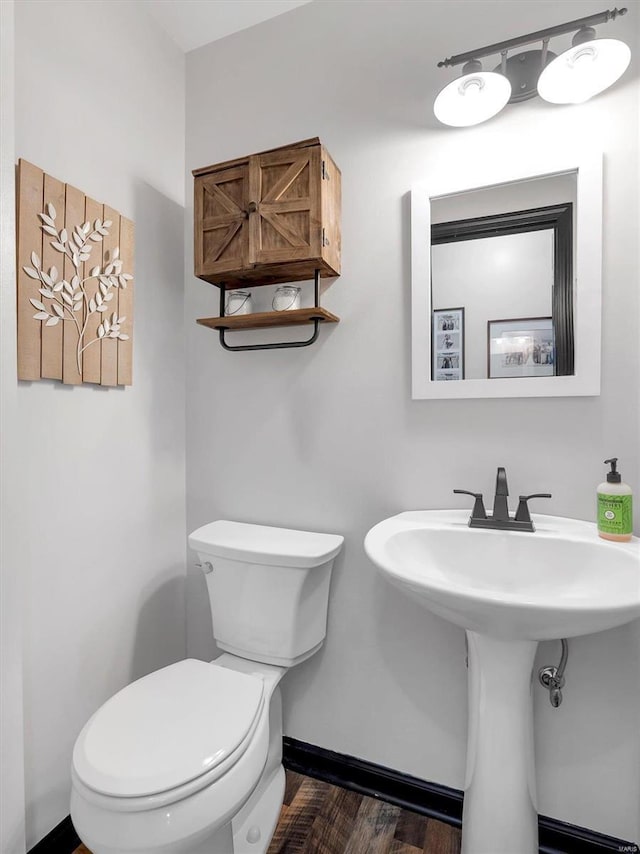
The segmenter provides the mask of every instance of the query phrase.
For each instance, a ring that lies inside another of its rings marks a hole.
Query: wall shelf
[[[224,329],[232,331],[306,325],[312,322],[316,319],[323,322],[338,323],[340,318],[320,306],[282,311],[274,311],[237,315],[206,318],[197,319],[197,323],[212,329]]]
[[[341,172],[317,137],[301,142],[242,158],[194,170],[194,271],[196,276],[219,287],[219,317],[197,319],[198,324],[218,331],[221,346],[228,351],[270,350],[305,347],[317,341],[321,322],[337,323],[339,318],[320,306],[320,277],[340,276],[341,257],[340,213],[341,205]],[[314,307],[227,316],[224,296],[228,290],[308,280],[312,275],[314,280]],[[312,333],[306,340],[258,344],[229,344],[225,337],[229,331],[264,329],[302,325],[312,326]]]

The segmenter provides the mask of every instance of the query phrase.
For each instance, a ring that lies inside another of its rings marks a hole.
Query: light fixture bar
[[[585,27],[590,27],[608,22],[627,13],[627,8],[609,10],[559,25],[531,33],[464,53],[452,56],[438,63],[438,67],[451,67],[462,64],[474,59],[478,59],[507,51],[512,48],[547,40],[553,37],[573,32]]]

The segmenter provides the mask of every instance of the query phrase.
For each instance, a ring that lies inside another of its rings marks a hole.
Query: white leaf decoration
[[[101,339],[107,338],[127,341],[131,338],[120,330],[125,318],[119,318],[114,311],[110,321],[107,312],[118,287],[125,288],[128,281],[133,280],[133,275],[123,271],[124,262],[120,257],[120,248],[116,247],[106,251],[101,269],[99,253],[97,266],[79,266],[89,261],[93,244],[101,242],[108,233],[113,221],[96,219],[92,230],[91,222],[87,221],[82,224],[71,223],[57,231],[55,226],[56,212],[53,204],[47,203],[43,212],[39,214],[39,231],[51,237],[50,246],[70,260],[76,269],[68,281],[61,276],[57,267],[52,265],[47,272],[42,268],[40,255],[34,250],[30,254],[31,265],[22,268],[28,277],[38,282],[38,292],[41,297],[51,301],[47,305],[35,298],[29,298],[31,304],[36,310],[33,318],[51,327],[72,319],[77,331],[77,363],[81,371],[81,355],[88,346]],[[87,328],[89,319],[95,313],[102,314],[101,321],[92,339]],[[98,288],[90,299],[84,284],[90,279],[98,279]],[[88,309],[83,323],[85,304]]]
[[[106,220],[101,224],[106,228],[107,228],[111,227],[112,223],[112,221],[110,220]]]
[[[126,320],[126,316],[121,316],[123,317],[118,318],[118,322],[121,324]]]

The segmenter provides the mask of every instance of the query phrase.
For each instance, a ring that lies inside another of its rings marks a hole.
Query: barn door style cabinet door
[[[195,276],[221,288],[220,317],[199,319],[200,324],[222,330],[221,343],[228,349],[236,349],[225,344],[223,331],[233,329],[263,328],[314,323],[316,336],[319,321],[337,322],[338,318],[319,306],[319,278],[340,276],[341,240],[340,227],[341,173],[318,137],[295,144],[215,165],[194,170],[194,198]],[[224,317],[224,291],[315,279],[315,308]]]

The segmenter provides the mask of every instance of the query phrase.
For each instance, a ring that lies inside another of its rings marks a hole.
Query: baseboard
[[[70,816],[67,816],[45,837],[30,850],[28,854],[72,854],[81,842],[74,829]]]
[[[286,768],[362,794],[381,799],[407,809],[458,827],[462,824],[463,791],[422,780],[376,764],[285,737],[283,741],[283,761]],[[639,845],[540,815],[539,820],[540,854],[604,854],[608,852],[640,854]]]
[[[422,780],[376,764],[285,737],[283,741],[283,763],[286,768],[368,796],[378,798],[454,826],[461,827],[463,795],[462,791]],[[540,854],[630,854],[640,854],[640,847],[636,844],[540,815],[539,820]],[[28,854],[72,854],[80,843],[69,815],[31,850]]]

